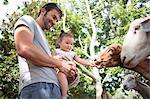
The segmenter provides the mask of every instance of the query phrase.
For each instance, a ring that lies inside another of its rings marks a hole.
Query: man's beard
[[[49,26],[49,22],[45,15],[44,15],[43,19],[44,23],[44,29],[48,30],[52,27]]]

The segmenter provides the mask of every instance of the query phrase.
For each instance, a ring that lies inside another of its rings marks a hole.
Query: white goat
[[[150,57],[150,17],[146,17],[148,18],[142,18],[134,20],[130,25],[127,35],[125,37],[122,48],[121,55],[121,59],[124,64],[125,65],[126,65],[130,68],[132,68],[138,65],[141,61],[145,60],[149,55]],[[149,63],[149,67],[150,69],[150,65]]]
[[[142,95],[143,99],[150,99],[150,87],[146,84],[138,80],[132,75],[127,75],[124,80],[123,86],[125,90],[135,89],[133,90],[137,91]]]

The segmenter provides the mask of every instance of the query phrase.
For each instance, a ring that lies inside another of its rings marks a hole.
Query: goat
[[[105,49],[106,50],[100,52],[98,55],[96,60],[95,63],[97,66],[97,68],[112,67],[121,66],[121,67],[129,69],[134,71],[139,73],[147,79],[150,80],[150,67],[149,69],[150,63],[150,59],[148,59],[148,58],[139,63],[137,66],[131,68],[131,67],[129,68],[129,66],[125,65],[121,62],[120,54],[122,50],[122,46],[118,44],[113,44],[109,46]]]
[[[137,79],[132,75],[129,75],[125,76],[125,78],[123,84],[124,89],[126,90],[135,89],[133,90],[137,91],[142,95],[143,99],[150,99],[150,86],[149,86],[146,84]]]
[[[136,66],[142,61],[146,59],[147,59],[148,56],[150,56],[150,17],[145,17],[147,18],[142,18],[136,19],[133,21],[131,23],[128,31],[123,42],[123,43],[121,54],[121,58],[123,64],[128,66],[128,68],[131,68]],[[148,67],[147,65],[147,68],[150,68],[150,63]]]

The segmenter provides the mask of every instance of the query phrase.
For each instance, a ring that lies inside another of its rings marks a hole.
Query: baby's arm
[[[78,57],[77,53],[74,57],[74,60],[79,63],[83,65],[90,66],[92,67],[95,66],[95,62],[90,60],[86,60],[79,57]]]

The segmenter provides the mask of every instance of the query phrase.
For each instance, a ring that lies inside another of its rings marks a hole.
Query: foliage
[[[87,99],[87,98],[91,99],[92,98],[93,99],[95,96],[95,87],[93,83],[91,78],[90,78],[84,74],[83,74],[81,75],[80,76],[80,82],[77,87],[70,89],[69,94],[71,99],[77,99],[82,97],[82,99]],[[80,75],[82,73],[80,70]]]
[[[1,42],[0,43],[1,47],[0,45],[0,77],[1,75],[0,82],[1,82],[0,85],[0,96],[3,96],[4,98],[8,97],[9,98],[17,97],[18,93],[18,65],[14,43],[13,34],[13,24],[15,23],[18,16],[18,15],[15,14],[17,13],[13,13],[12,16],[7,15],[7,17],[9,20],[10,21],[3,20],[3,24],[1,26],[1,32],[2,30],[1,34],[4,36],[2,37],[4,38],[0,39]]]
[[[8,3],[8,0],[4,0],[3,3],[5,5],[9,4]]]
[[[118,43],[122,44],[123,38],[127,32],[130,22],[136,18],[150,16],[150,9],[144,5],[145,1],[143,0],[132,0],[131,4],[127,6],[127,0],[106,0],[108,1],[102,0],[89,0],[90,9],[91,9],[97,33],[95,44],[95,51],[96,53],[100,51],[107,46],[113,43]],[[38,2],[33,1],[31,4],[25,3],[25,7],[21,10],[20,14],[15,12],[11,15],[7,15],[8,20],[3,20],[3,24],[1,26],[0,30],[3,37],[0,41],[0,74],[1,78],[0,79],[0,96],[2,96],[6,99],[6,97],[12,99],[17,98],[18,88],[18,76],[19,76],[17,60],[16,53],[14,45],[13,30],[13,26],[17,19],[21,16],[25,14],[30,15],[36,18],[38,13],[41,6],[47,2],[36,1]],[[74,51],[82,58],[89,58],[89,46],[92,33],[92,30],[84,0],[82,0],[79,3],[78,0],[66,0],[66,2],[60,2],[60,6],[61,6],[64,13],[66,12],[65,26],[66,30],[72,31],[74,33],[75,37]],[[120,68],[111,68],[105,69],[98,70],[102,78],[103,87],[112,95],[115,95],[117,89],[120,88],[120,85],[127,70]],[[75,96],[80,96],[76,98],[84,98],[83,94],[91,98],[88,99],[93,99],[95,96],[95,88],[93,80],[84,74],[80,70],[81,81],[77,87],[70,90],[69,93],[71,99],[74,99]],[[58,24],[49,31],[46,31],[46,35],[50,44],[52,49],[56,48],[55,41],[57,37],[62,29],[63,23],[61,20]],[[8,0],[3,0],[6,2]],[[58,0],[54,0],[55,2]],[[149,83],[148,81],[145,82]]]

